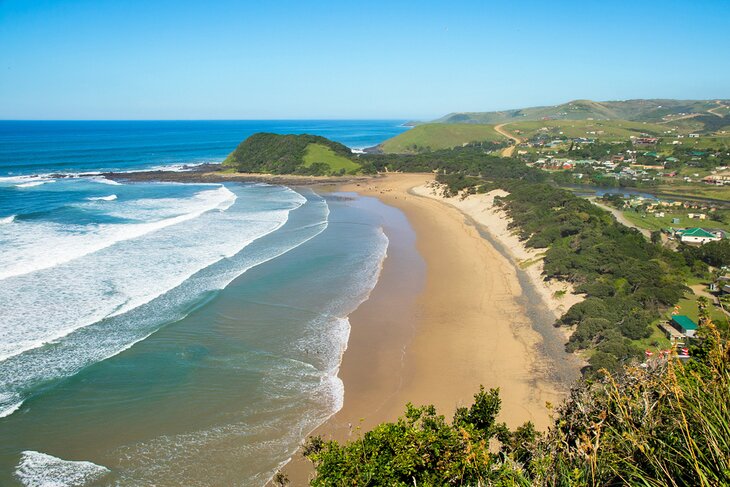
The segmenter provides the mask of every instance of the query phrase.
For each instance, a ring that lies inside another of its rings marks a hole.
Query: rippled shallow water
[[[257,184],[212,184],[114,183],[97,176],[63,178],[29,174],[0,176],[0,374],[0,485],[262,485],[296,448],[303,437],[340,407],[343,391],[336,372],[350,332],[347,317],[373,288],[388,244],[372,201],[344,198],[328,200],[310,190]]]

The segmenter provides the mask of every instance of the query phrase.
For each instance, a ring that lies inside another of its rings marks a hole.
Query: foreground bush
[[[630,367],[620,376],[607,376],[593,384],[585,383],[573,390],[571,396],[559,410],[559,416],[545,438],[535,446],[538,452],[533,468],[538,474],[532,479],[535,485],[563,486],[584,485],[703,486],[730,486],[730,353],[726,341],[720,338],[712,325],[705,321],[702,345],[693,349],[696,359],[684,365],[674,359],[649,362],[645,367]]]
[[[315,437],[308,441],[303,453],[314,463],[316,475],[311,484],[316,486],[357,485],[439,486],[445,485],[500,486],[512,485],[561,487],[638,485],[645,486],[730,486],[730,348],[708,320],[702,319],[700,344],[692,349],[694,360],[684,364],[673,358],[656,360],[643,365],[629,367],[619,375],[606,374],[592,381],[582,381],[558,409],[554,423],[545,434],[537,433],[530,422],[512,432],[495,420],[501,404],[496,390],[477,392],[472,407],[459,409],[450,424],[430,406],[416,407],[408,405],[405,416],[394,423],[384,423],[350,443],[344,444]]]
[[[437,415],[434,406],[415,407],[409,404],[404,415],[396,423],[383,423],[353,442],[343,445],[335,441],[324,442],[320,437],[310,438],[304,449],[304,455],[314,463],[317,475],[310,485],[319,486],[344,485],[433,486],[452,485],[529,485],[518,471],[489,449],[490,440],[497,437],[506,439],[510,434],[504,424],[494,422],[501,405],[497,389],[485,392],[483,388],[475,396],[474,404],[469,408],[460,408],[455,414],[451,424],[446,422],[444,416]],[[528,439],[534,441],[534,435]]]

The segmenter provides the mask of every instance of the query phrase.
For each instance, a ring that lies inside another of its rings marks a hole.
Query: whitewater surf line
[[[182,302],[189,302],[204,293],[222,289],[237,277],[252,268],[286,253],[315,237],[326,229],[329,212],[325,201],[320,198],[312,203],[321,207],[322,218],[318,224],[311,222],[290,232],[296,235],[286,236],[293,242],[266,246],[262,254],[249,255],[245,250],[253,243],[276,232],[287,222],[289,212],[302,206],[305,199],[287,187],[283,193],[296,195],[304,201],[299,201],[286,212],[286,218],[265,234],[246,242],[235,254],[217,260],[176,282],[174,287],[136,304],[130,309],[120,310],[104,316],[90,318],[82,323],[77,321],[73,328],[54,332],[60,336],[45,336],[41,339],[26,343],[23,350],[9,354],[0,361],[0,410],[7,415],[15,412],[35,384],[71,375],[86,365],[106,359],[117,354],[149,336],[164,324],[184,318],[191,311],[180,307]],[[42,346],[50,341],[58,344],[49,348]],[[31,322],[37,322],[36,317],[29,317]]]
[[[187,213],[164,219],[144,223],[121,225],[114,224],[97,226],[93,232],[81,233],[68,233],[68,226],[48,224],[36,224],[36,229],[29,226],[23,228],[23,234],[3,236],[12,246],[0,256],[0,280],[22,275],[54,267],[99,251],[126,240],[136,239],[150,233],[197,218],[207,212],[214,210],[226,210],[236,201],[236,195],[222,185],[216,190],[208,190],[197,193],[192,199],[198,206]],[[55,236],[58,241],[48,247],[49,240]],[[41,246],[35,244],[40,241],[46,244]]]

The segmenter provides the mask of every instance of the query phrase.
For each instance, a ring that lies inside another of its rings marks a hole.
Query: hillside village
[[[378,148],[383,153],[408,154],[415,158],[434,149],[471,148],[513,159],[546,173],[554,184],[585,197],[614,214],[620,223],[638,229],[646,239],[675,251],[694,264],[687,290],[678,305],[652,324],[653,334],[641,342],[650,355],[670,347],[679,350],[690,342],[698,320],[697,309],[703,299],[713,318],[727,321],[726,305],[730,305],[730,248],[730,121],[727,101],[711,100],[694,102],[663,100],[632,100],[624,102],[595,102],[580,100],[553,107],[539,107],[501,112],[482,112],[450,114],[430,124],[419,124]]]
[[[541,132],[518,145],[516,155],[527,163],[547,170],[568,172],[577,183],[586,182],[602,186],[649,186],[683,181],[687,183],[700,182],[710,185],[722,186],[730,183],[730,149],[721,146],[697,148],[693,146],[684,146],[682,134],[675,137],[653,137],[645,133],[622,140],[602,141],[596,138],[584,137],[568,137],[560,133],[555,137]],[[705,141],[694,134],[689,134],[687,138]]]
[[[730,216],[730,211],[721,208],[717,205],[705,202],[665,199],[650,195],[606,193],[602,198],[604,202],[622,211],[629,216],[631,221],[638,221],[638,226],[653,230],[659,230],[671,240],[675,238],[683,243],[692,243],[701,244],[730,237],[730,226],[727,221]],[[700,229],[709,234],[702,239],[694,239],[687,232],[689,228],[701,227]]]

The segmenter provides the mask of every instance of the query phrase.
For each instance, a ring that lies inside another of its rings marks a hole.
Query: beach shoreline
[[[513,428],[529,420],[543,431],[549,423],[550,412],[545,403],[557,404],[567,394],[570,382],[579,376],[580,360],[564,351],[565,334],[551,325],[565,301],[553,297],[549,287],[541,291],[534,273],[528,278],[538,292],[526,293],[525,269],[522,276],[518,258],[512,259],[497,250],[491,239],[484,238],[485,230],[504,247],[519,255],[521,243],[493,230],[494,221],[487,220],[467,206],[457,204],[433,193],[434,174],[391,174],[382,177],[338,186],[337,191],[353,192],[363,197],[374,197],[402,212],[415,235],[415,241],[408,242],[392,228],[384,228],[391,242],[379,279],[369,298],[350,316],[351,336],[338,373],[346,388],[343,408],[312,433],[340,441],[351,439],[385,421],[393,421],[403,413],[407,401],[417,405],[432,404],[449,419],[457,407],[469,405],[480,385],[499,389],[503,408],[498,418]],[[284,470],[294,485],[305,485],[312,472],[311,465],[297,453]],[[412,271],[414,252],[424,261],[425,276]],[[534,327],[534,308],[541,307],[542,328]],[[544,347],[545,334],[552,334],[557,347]],[[470,206],[479,207],[485,203],[467,201]],[[551,373],[557,367],[565,368],[559,375]],[[490,214],[491,218],[504,220],[504,215]]]
[[[509,227],[509,218],[494,202],[494,197],[507,195],[500,191],[447,199],[432,174],[395,173],[377,176],[331,178],[327,177],[283,176],[227,173],[206,168],[182,172],[158,171],[104,174],[107,179],[132,181],[209,182],[246,182],[316,188],[322,194],[355,193],[357,198],[376,198],[402,216],[383,216],[384,230],[390,242],[377,284],[366,301],[349,316],[352,331],[337,374],[345,386],[344,406],[311,434],[346,442],[383,422],[396,420],[404,411],[406,403],[433,404],[449,419],[457,407],[469,405],[480,385],[499,389],[503,407],[499,419],[512,428],[531,420],[539,430],[548,426],[551,413],[546,404],[557,404],[565,397],[572,382],[580,376],[581,359],[564,351],[568,331],[552,327],[555,320],[583,297],[575,294],[568,283],[542,280],[542,252],[526,248]],[[295,485],[305,485],[313,467],[298,452],[283,470]]]
[[[556,320],[566,313],[573,305],[583,301],[584,296],[575,292],[574,288],[570,283],[553,279],[545,280],[543,276],[543,259],[545,250],[526,247],[513,230],[509,228],[511,221],[508,214],[494,202],[495,197],[500,198],[507,196],[508,192],[498,189],[485,193],[462,196],[446,197],[442,188],[437,183],[433,182],[429,184],[415,187],[410,191],[415,195],[432,198],[456,208],[487,230],[491,237],[498,242],[507,253],[514,264],[526,273],[540,295],[543,302],[550,309]]]

